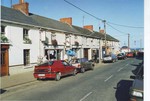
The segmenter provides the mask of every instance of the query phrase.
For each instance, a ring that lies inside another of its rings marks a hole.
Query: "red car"
[[[39,65],[35,66],[34,70],[34,74],[33,74],[35,78],[40,79],[52,78],[58,81],[59,80],[60,80],[62,76],[71,75],[69,74],[76,75],[77,71],[75,67],[70,65],[69,63],[63,60],[57,60],[55,61],[48,61]]]
[[[133,53],[132,52],[128,52],[130,53],[127,53],[127,57],[133,57]]]

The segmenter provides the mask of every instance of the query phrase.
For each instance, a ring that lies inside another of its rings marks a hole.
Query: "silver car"
[[[106,62],[116,62],[118,60],[116,55],[114,54],[110,54],[112,55],[105,55],[103,59],[104,64]]]
[[[76,67],[78,71],[83,73],[87,70],[93,70],[94,68],[94,63],[90,61],[89,62],[87,58],[76,58],[78,59],[74,59],[70,60],[70,64],[71,64]]]

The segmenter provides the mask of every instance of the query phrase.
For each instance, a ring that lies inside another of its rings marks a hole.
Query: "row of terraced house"
[[[85,57],[89,59],[89,60],[93,58],[93,54],[97,54],[97,57],[99,60],[103,58],[103,56],[105,53],[105,47],[104,30],[100,30],[99,32],[93,30],[93,26],[92,25],[88,25],[81,27],[76,26],[72,24],[72,20],[74,20],[70,17],[66,18],[61,18],[60,21],[55,20],[38,15],[29,12],[28,8],[29,4],[28,3],[23,1],[24,0],[20,0],[20,3],[18,4],[13,5],[13,8],[9,8],[7,7],[1,6],[1,70],[0,72],[2,76],[11,74],[12,67],[13,68],[24,67],[33,66],[38,63],[39,58],[46,56],[47,56],[47,59],[51,59],[62,60],[65,58],[66,52],[67,50],[71,50],[75,52],[75,57],[79,58],[83,58]],[[114,53],[116,54],[119,50],[119,41],[108,34],[106,35],[107,49],[107,53]],[[69,55],[67,58],[70,59]]]

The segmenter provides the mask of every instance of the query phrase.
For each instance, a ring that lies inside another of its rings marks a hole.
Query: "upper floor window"
[[[6,26],[1,26],[1,33],[0,37],[1,41],[0,39],[1,43],[8,43],[9,41],[7,37],[6,38],[5,29]]]
[[[32,43],[30,39],[29,38],[28,30],[29,31],[28,29],[23,29],[23,39],[25,44],[31,44]]]
[[[28,29],[23,29],[23,39],[28,38]]]
[[[5,26],[1,26],[1,34],[5,34]]]

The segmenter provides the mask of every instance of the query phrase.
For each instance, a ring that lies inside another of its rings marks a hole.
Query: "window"
[[[62,60],[62,64],[65,66],[69,66],[69,64],[67,62],[63,61]]]
[[[32,43],[30,39],[29,38],[28,31],[30,30],[26,29],[23,29],[23,39],[25,44],[31,44]]]
[[[5,26],[1,26],[1,33],[0,37],[1,41],[0,39],[1,43],[8,43],[9,41],[5,34]]]
[[[5,33],[5,26],[1,26],[1,34],[4,35]]]
[[[23,29],[23,39],[28,38],[29,38],[28,35],[28,30],[27,29]]]
[[[24,65],[26,65],[30,64],[30,50],[29,49],[25,49],[23,52],[24,58]]]
[[[51,61],[37,65],[40,66],[52,66],[54,62],[52,61]]]

